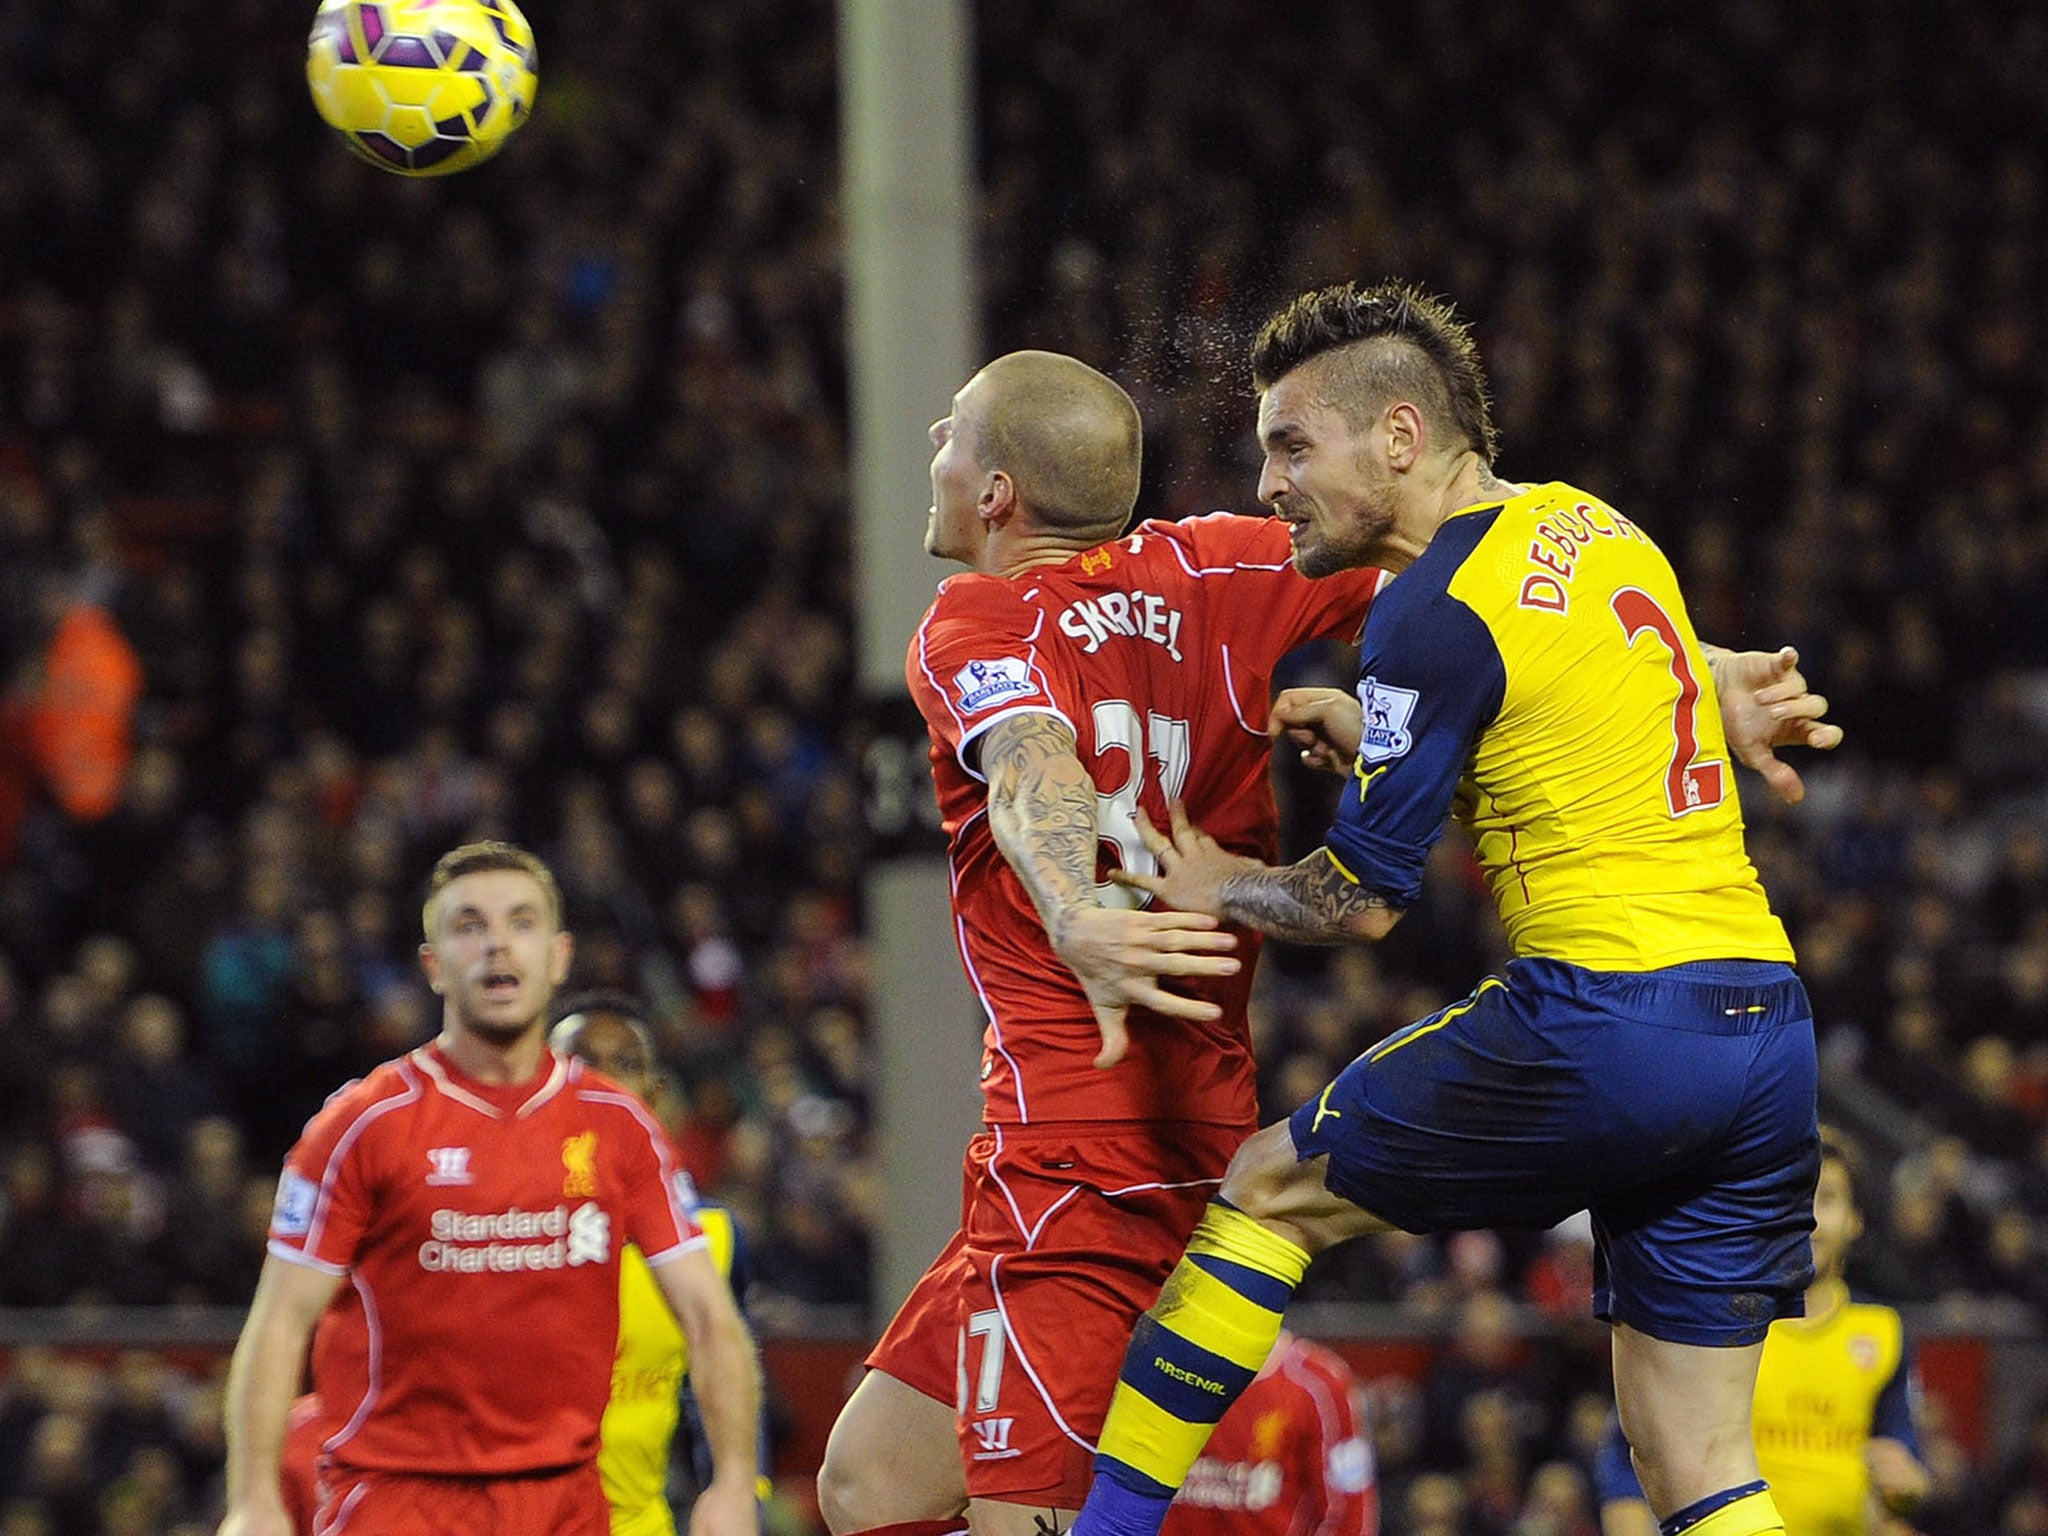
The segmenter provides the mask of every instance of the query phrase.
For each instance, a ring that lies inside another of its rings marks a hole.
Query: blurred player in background
[[[1816,1277],[1807,1291],[1805,1316],[1774,1321],[1765,1340],[1755,1392],[1753,1418],[1757,1458],[1790,1536],[1905,1536],[1907,1518],[1927,1493],[1930,1476],[1921,1461],[1914,1415],[1917,1392],[1912,1351],[1897,1310],[1852,1298],[1843,1277],[1849,1250],[1864,1228],[1857,1188],[1858,1153],[1846,1137],[1826,1125],[1821,1129],[1821,1165],[1814,1202],[1813,1255]],[[1657,1525],[1637,1479],[1618,1422],[1612,1422],[1595,1470],[1603,1536],[1655,1536]]]
[[[504,843],[458,847],[436,864],[423,914],[422,968],[444,1004],[441,1035],[335,1094],[287,1157],[261,1280],[231,1365],[227,1389],[227,1536],[288,1536],[280,1463],[288,1416],[313,1342],[313,1377],[325,1412],[341,1423],[324,1441],[318,1526],[368,1536],[433,1529],[491,1531],[496,1536],[606,1536],[610,1515],[595,1465],[618,1328],[620,1250],[634,1241],[692,1340],[719,1475],[692,1512],[693,1536],[753,1536],[759,1386],[752,1341],[691,1217],[669,1139],[635,1098],[546,1049],[547,1004],[570,966],[558,887],[540,859]]]
[[[666,1496],[677,1429],[686,1415],[694,1421],[685,1446],[693,1488],[707,1488],[715,1472],[688,1382],[689,1344],[637,1245],[629,1245],[621,1261],[619,1330],[610,1396],[602,1421],[598,1471],[611,1511],[611,1536],[673,1536],[677,1524]],[[638,1000],[620,993],[592,992],[561,1000],[549,1041],[552,1050],[580,1061],[627,1089],[657,1114],[660,1086],[653,1040]],[[713,1263],[740,1300],[745,1274],[739,1233],[727,1208],[693,1197],[689,1201],[692,1216],[706,1237]]]
[[[1400,573],[1376,597],[1364,632],[1357,696],[1326,690],[1275,704],[1281,725],[1356,767],[1324,847],[1279,869],[1203,835],[1193,805],[1172,807],[1171,836],[1140,826],[1160,873],[1127,868],[1118,878],[1165,901],[1303,943],[1378,940],[1419,895],[1424,860],[1453,810],[1472,834],[1517,958],[1465,1000],[1380,1041],[1292,1117],[1246,1142],[1173,1275],[1132,1338],[1079,1529],[1089,1536],[1153,1536],[1215,1422],[1264,1360],[1312,1254],[1365,1231],[1545,1226],[1590,1207],[1601,1266],[1595,1309],[1612,1323],[1617,1398],[1666,1536],[1758,1536],[1783,1529],[1757,1470],[1749,1429],[1750,1396],[1767,1323],[1798,1311],[1810,1274],[1816,1070],[1811,1016],[1786,937],[1749,862],[1715,690],[1668,562],[1634,523],[1575,488],[1499,481],[1484,375],[1467,329],[1446,306],[1407,289],[1344,286],[1301,296],[1267,323],[1253,349],[1264,500],[1290,531],[1295,566],[1321,578],[1376,565]],[[1831,740],[1839,732],[1788,718],[1788,740]]]
[[[1351,639],[1382,577],[1365,568],[1311,581],[1292,567],[1287,523],[1221,514],[1124,530],[1138,494],[1142,435],[1135,405],[1113,381],[1069,356],[1024,351],[995,360],[969,381],[934,428],[928,552],[971,568],[945,581],[910,646],[908,680],[932,734],[934,778],[951,843],[954,915],[963,964],[988,1016],[982,1074],[985,1126],[965,1159],[962,1230],[922,1278],[868,1359],[869,1370],[834,1426],[818,1488],[831,1531],[940,1536],[969,1512],[977,1531],[1019,1536],[1068,1520],[1081,1499],[1120,1351],[1257,1115],[1246,1009],[1258,935],[1184,913],[1139,910],[1106,874],[1154,869],[1138,821],[1181,797],[1235,850],[1265,860],[1278,850],[1268,742],[1270,678],[1285,653],[1315,638]],[[1737,700],[1744,744],[1765,759],[1785,699],[1803,714],[1825,708],[1778,659],[1755,655]]]
[[[1219,1424],[1168,1513],[1163,1536],[1378,1536],[1379,1507],[1364,1388],[1344,1359],[1329,1349],[1284,1330],[1266,1364]]]

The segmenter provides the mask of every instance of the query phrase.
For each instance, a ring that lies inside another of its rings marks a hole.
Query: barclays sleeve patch
[[[679,1170],[672,1175],[671,1188],[677,1203],[695,1219],[701,1205],[701,1198],[690,1174],[686,1171]]]
[[[310,1228],[319,1193],[319,1184],[288,1168],[279,1183],[271,1224],[272,1231],[280,1237],[296,1237],[305,1235]]]
[[[1026,662],[1019,658],[1007,657],[998,659],[971,661],[956,674],[953,681],[959,707],[965,713],[975,713],[1015,698],[1039,692],[1037,686],[1030,678]]]
[[[1384,684],[1369,675],[1360,680],[1357,690],[1363,713],[1359,756],[1365,763],[1376,764],[1406,755],[1414,744],[1409,725],[1419,697],[1418,691]]]

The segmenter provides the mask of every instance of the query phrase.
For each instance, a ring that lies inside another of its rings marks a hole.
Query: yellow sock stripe
[[[1247,1298],[1184,1258],[1172,1273],[1150,1313],[1162,1328],[1248,1371],[1256,1371],[1266,1362],[1279,1333],[1281,1315]]]
[[[1127,1382],[1118,1382],[1099,1442],[1099,1452],[1131,1467],[1168,1488],[1180,1487],[1215,1427],[1213,1423],[1188,1423],[1160,1408]]]
[[[1446,1010],[1432,1022],[1400,1032],[1365,1053],[1365,1059],[1375,1061],[1425,1035],[1443,1027],[1474,1007],[1488,990],[1502,987],[1506,984],[1495,978],[1488,977],[1467,1000]]]
[[[1786,1536],[1783,1521],[1768,1490],[1746,1496],[1716,1511],[1687,1529],[1685,1536]]]
[[[1283,1282],[1291,1289],[1299,1284],[1311,1259],[1307,1251],[1230,1206],[1212,1203],[1206,1210],[1187,1246],[1189,1256],[1208,1255],[1234,1262]]]

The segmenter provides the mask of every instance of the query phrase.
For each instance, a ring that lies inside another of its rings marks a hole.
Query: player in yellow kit
[[[1267,322],[1251,353],[1263,460],[1259,494],[1291,531],[1293,563],[1312,578],[1371,564],[1394,573],[1368,612],[1356,696],[1275,702],[1274,721],[1356,762],[1324,846],[1282,868],[1227,852],[1173,808],[1171,836],[1139,823],[1159,873],[1117,876],[1172,908],[1247,924],[1281,939],[1324,944],[1379,940],[1419,894],[1427,855],[1452,815],[1471,832],[1515,955],[1466,999],[1383,1039],[1291,1117],[1245,1142],[1171,1278],[1133,1335],[1074,1536],[1152,1536],[1208,1433],[1264,1359],[1313,1253],[1368,1231],[1544,1226],[1590,1208],[1596,1235],[1596,1312],[1612,1324],[1617,1398],[1664,1536],[1768,1536],[1783,1530],[1752,1451],[1749,1405],[1767,1325],[1800,1310],[1810,1268],[1817,1069],[1811,1015],[1786,936],[1748,858],[1714,680],[1667,559],[1635,521],[1573,486],[1501,480],[1484,376],[1469,330],[1444,303],[1393,284],[1303,294]]]
[[[629,1246],[623,1255],[620,1280],[620,1321],[611,1395],[603,1417],[598,1471],[611,1511],[611,1536],[675,1536],[676,1522],[666,1496],[672,1447],[684,1409],[688,1346],[638,1249]],[[653,1043],[635,1000],[616,994],[591,994],[565,1000],[564,1013],[549,1035],[553,1050],[576,1057],[652,1106],[656,1087]],[[737,1230],[726,1208],[699,1200],[692,1208],[718,1270],[731,1282],[740,1256]],[[709,1476],[708,1465],[697,1469],[698,1486]]]
[[[1891,1307],[1852,1298],[1842,1277],[1849,1249],[1864,1228],[1855,1190],[1853,1149],[1839,1134],[1823,1126],[1821,1168],[1815,1197],[1813,1247],[1816,1280],[1807,1292],[1805,1317],[1775,1321],[1766,1339],[1755,1392],[1754,1423],[1757,1457],[1790,1536],[1893,1536],[1928,1489],[1913,1414],[1916,1393],[1912,1355],[1899,1314]],[[1656,1529],[1617,1423],[1611,1423],[1595,1469],[1603,1536],[1654,1536]]]

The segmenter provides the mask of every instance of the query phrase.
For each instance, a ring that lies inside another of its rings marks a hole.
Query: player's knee
[[[850,1455],[834,1441],[829,1441],[816,1479],[820,1513],[831,1536],[843,1536],[889,1522],[881,1506],[882,1493],[874,1486],[878,1481],[878,1459]]]
[[[1247,1140],[1232,1158],[1219,1192],[1222,1199],[1236,1209],[1312,1251],[1322,1245],[1300,1219],[1307,1213],[1303,1195],[1305,1166],[1297,1160],[1288,1128],[1284,1122],[1266,1128]],[[1319,1191],[1320,1178],[1312,1179]]]

